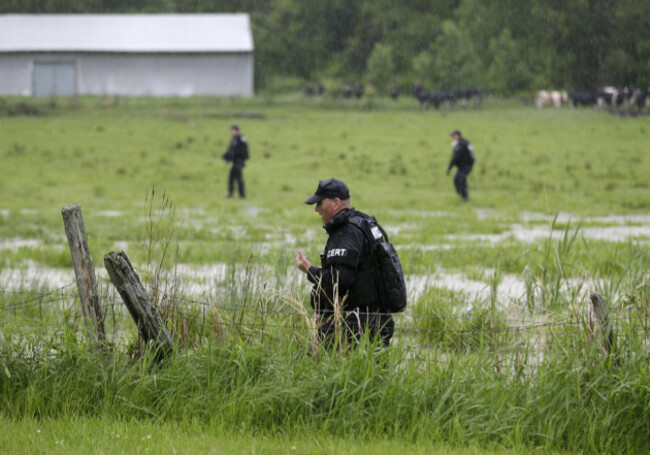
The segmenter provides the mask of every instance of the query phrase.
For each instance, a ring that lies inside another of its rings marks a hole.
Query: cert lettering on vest
[[[337,248],[333,249],[330,249],[327,253],[326,257],[329,259],[335,257],[344,257],[348,255],[348,252],[346,248]]]

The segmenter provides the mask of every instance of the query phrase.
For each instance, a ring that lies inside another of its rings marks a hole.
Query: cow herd
[[[569,94],[564,91],[548,91],[542,90],[538,92],[535,101],[535,106],[540,109],[546,106],[552,106],[559,108],[564,104],[570,102],[572,107],[576,108],[582,106],[614,109],[617,112],[641,112],[650,107],[650,87],[643,88],[639,88],[632,86],[627,86],[622,88],[606,87],[596,91],[586,91],[576,92]]]
[[[412,94],[418,101],[422,110],[433,106],[436,110],[442,106],[449,108],[457,103],[463,106],[468,106],[472,104],[476,107],[480,107],[485,94],[481,89],[475,88],[469,88],[442,90],[427,91],[420,83],[414,83],[412,90]]]
[[[605,87],[595,91],[582,91],[569,93],[563,90],[539,90],[535,96],[534,105],[539,109],[549,106],[559,108],[568,104],[575,108],[583,106],[598,108],[605,108],[622,115],[635,115],[643,113],[650,113],[650,87],[640,88],[633,86],[619,87]],[[480,107],[487,93],[477,88],[466,88],[439,90],[426,90],[421,83],[417,82],[412,86],[411,93],[418,102],[421,109],[427,109],[431,107],[438,109],[442,107],[449,109],[458,104],[463,107]],[[363,84],[359,83],[352,84],[344,83],[341,94],[344,99],[362,98],[365,90]],[[325,92],[325,87],[322,83],[317,85],[309,83],[304,90],[307,97],[320,96]],[[400,94],[399,88],[394,84],[388,94],[396,101]]]

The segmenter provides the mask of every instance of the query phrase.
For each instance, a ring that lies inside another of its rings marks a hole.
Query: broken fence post
[[[89,249],[85,226],[80,204],[71,204],[62,208],[62,216],[74,267],[75,275],[79,293],[82,313],[87,323],[94,328],[94,336],[99,342],[105,341],[104,315],[100,308],[97,282],[94,264]]]
[[[138,275],[133,268],[128,258],[124,252],[110,252],[104,256],[104,264],[111,280],[115,286],[135,322],[139,332],[146,343],[153,342],[155,346],[156,359],[160,360],[173,352],[173,342],[159,314],[152,304],[152,300],[145,290]]]
[[[603,339],[603,347],[608,354],[610,353],[614,342],[614,330],[610,323],[603,297],[598,293],[595,292],[590,294],[590,298],[600,329]]]

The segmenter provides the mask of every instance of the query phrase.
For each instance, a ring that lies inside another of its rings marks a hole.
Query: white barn
[[[48,14],[44,15],[0,15],[0,95],[45,96],[104,95],[137,96],[185,96],[202,95],[225,96],[252,96],[254,92],[253,41],[248,14],[200,14],[68,15]]]

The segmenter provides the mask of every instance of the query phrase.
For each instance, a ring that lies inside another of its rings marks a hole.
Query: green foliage
[[[443,88],[474,87],[479,84],[479,64],[477,55],[474,50],[473,45],[468,36],[462,32],[452,20],[447,20],[442,23],[441,33],[433,45],[433,76],[436,86]]]
[[[414,57],[412,63],[413,73],[415,80],[426,86],[434,86],[435,82],[435,74],[434,59],[432,53],[429,51],[423,51]]]
[[[381,94],[387,94],[390,88],[393,83],[394,67],[392,55],[392,49],[388,46],[383,45],[378,43],[375,47],[368,61],[366,76],[368,80]]]
[[[490,84],[490,88],[496,93],[505,94],[509,94],[513,92],[520,92],[530,87],[532,77],[519,48],[518,43],[512,39],[509,29],[504,29],[498,37],[491,39],[488,51],[491,55],[491,61],[488,70],[488,76]]]
[[[30,352],[4,338],[0,346],[0,396],[5,420],[91,419],[134,420],[162,425],[191,422],[209,433],[211,429],[262,436],[283,435],[290,438],[305,434],[342,438],[353,436],[362,443],[382,435],[382,441],[422,444],[442,443],[581,452],[645,452],[649,422],[643,417],[649,397],[650,366],[642,344],[629,344],[625,355],[615,360],[588,343],[588,336],[573,327],[553,332],[553,340],[540,358],[520,349],[510,356],[495,355],[489,343],[472,353],[409,357],[394,349],[379,356],[370,349],[353,350],[344,355],[320,353],[318,357],[302,355],[281,337],[265,343],[225,340],[219,343],[209,342],[194,351],[180,353],[159,366],[148,355],[132,363],[120,351],[94,353],[64,332],[53,337],[42,333],[31,338],[31,346],[45,347]],[[599,431],[605,424],[610,431]]]
[[[415,326],[424,334],[423,339],[434,348],[463,352],[491,343],[490,330],[493,322],[495,326],[504,325],[499,322],[499,315],[491,315],[485,301],[472,301],[470,297],[461,292],[456,292],[441,288],[434,287],[426,290],[415,305],[412,311],[417,315]]]

